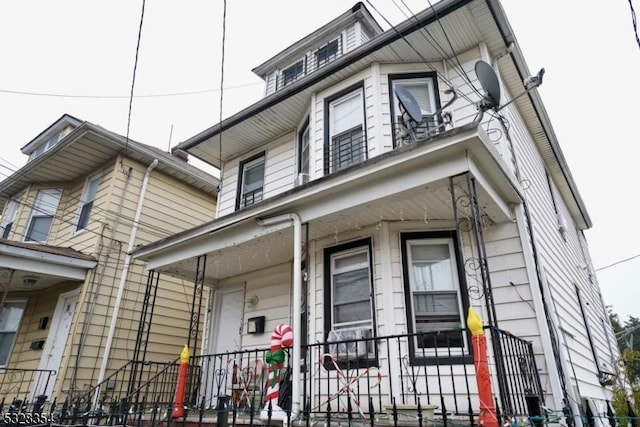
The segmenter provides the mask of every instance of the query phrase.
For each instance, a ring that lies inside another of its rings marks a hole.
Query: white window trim
[[[306,72],[306,64],[305,57],[301,57],[286,67],[284,67],[280,73],[282,83],[282,87],[278,88],[280,89],[290,85],[294,83],[301,78],[305,76]],[[285,82],[285,74],[288,70],[292,69],[300,63],[302,63],[302,70],[300,73],[296,73],[294,78],[290,82]]]
[[[308,115],[302,125],[298,130],[297,137],[297,164],[296,162],[297,170],[297,186],[307,182],[310,180],[311,168],[311,129],[310,118]],[[306,133],[306,150],[305,152],[304,137]],[[306,171],[303,169],[306,165]]]
[[[62,190],[53,188],[38,189],[33,200],[33,204],[26,227],[24,233],[23,241],[28,242],[34,242],[45,243],[47,240],[57,212],[62,194]],[[51,214],[52,220],[49,229],[47,233],[47,238],[43,241],[30,240],[28,238],[34,217],[43,217],[46,215],[38,215],[36,211],[42,213],[36,205],[36,201],[38,196],[42,192],[58,192],[58,199],[55,208]]]
[[[11,298],[7,300],[7,303],[22,303],[22,313],[19,321],[17,326],[15,330],[15,335],[12,343],[7,354],[7,362],[11,361],[11,355],[15,347],[15,346],[25,313],[28,299],[24,298]],[[0,364],[0,368],[6,367],[8,363],[3,363],[5,364]],[[7,330],[2,332],[8,332]]]
[[[7,205],[5,212],[3,216],[1,226],[2,232],[2,236],[4,236],[7,225],[11,224],[11,229],[9,230],[9,234],[13,232],[15,235],[15,223],[18,216],[20,205],[21,197],[16,197],[18,198],[11,199]],[[9,238],[9,235],[3,238]]]
[[[85,232],[87,230],[88,222],[88,217],[87,220],[87,224],[82,228],[78,228],[80,224],[81,216],[83,210],[85,205],[90,202],[95,202],[98,193],[101,177],[100,173],[87,178],[84,185],[77,212],[75,224],[73,228],[72,227],[73,233],[71,234],[77,234]],[[87,193],[90,187],[93,182],[97,182],[96,191],[91,200],[88,199]],[[94,203],[91,208],[89,215],[89,217],[95,208],[95,203]]]

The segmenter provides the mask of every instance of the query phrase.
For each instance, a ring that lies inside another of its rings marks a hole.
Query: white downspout
[[[97,381],[98,384],[103,381],[109,357],[111,347],[115,332],[118,315],[131,261],[131,251],[133,250],[143,204],[148,184],[149,177],[152,171],[158,165],[158,159],[154,159],[152,163],[147,167],[141,188],[128,244],[127,253],[125,258],[115,302],[112,313],[111,321],[106,342],[101,365]],[[97,387],[93,402],[95,407],[100,391],[100,387]]]
[[[301,371],[300,366],[301,350],[300,346],[301,330],[301,311],[302,289],[302,279],[300,270],[302,247],[301,241],[302,233],[300,217],[294,212],[274,217],[259,219],[256,220],[258,224],[264,226],[271,225],[287,221],[292,221],[294,229],[293,285],[293,322],[292,320],[293,339],[292,388],[291,420],[295,419],[299,413],[300,403],[300,377]]]

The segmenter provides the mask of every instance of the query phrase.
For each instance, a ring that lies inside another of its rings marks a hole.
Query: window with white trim
[[[1,224],[2,232],[2,238],[8,239],[11,232],[17,216],[18,210],[20,203],[20,198],[16,199],[11,199],[8,204],[6,208],[5,213],[2,219],[2,226]]]
[[[429,350],[439,348],[439,349],[466,348],[466,335],[464,331],[466,307],[468,307],[468,297],[457,266],[454,232],[432,232],[430,233],[403,233],[401,237],[407,320],[410,332],[419,334],[413,342],[414,355],[419,356],[420,352],[427,351],[426,356],[430,355]]]
[[[26,300],[7,300],[0,312],[0,367],[7,366],[11,352],[15,342],[18,330],[26,305]]]
[[[363,89],[360,84],[356,90],[352,90],[345,94],[325,101],[326,109],[327,136],[325,147],[325,173],[333,173],[355,164],[360,163],[366,159],[366,149],[364,103]]]
[[[395,89],[398,85],[402,85],[416,100],[420,108],[422,116],[422,121],[418,123],[413,132],[416,139],[424,138],[430,136],[430,130],[434,130],[438,123],[438,117],[432,117],[433,113],[438,109],[438,101],[436,81],[434,73],[420,73],[422,74],[396,75],[390,76],[390,80],[392,89],[391,93],[393,124],[394,126],[395,144],[406,143],[412,141],[403,125],[404,121],[402,116],[403,112],[399,103],[398,98],[395,94]]]
[[[97,192],[98,186],[100,182],[100,176],[92,176],[86,182],[82,194],[80,204],[80,208],[78,216],[78,221],[76,227],[76,232],[83,230],[87,227],[88,221],[93,207]]]
[[[24,241],[46,242],[59,202],[61,195],[61,191],[56,189],[45,189],[39,190],[34,201]]]
[[[263,199],[265,164],[265,153],[263,152],[240,163],[240,173],[238,185],[238,194],[236,202],[236,209],[240,209],[255,204]]]

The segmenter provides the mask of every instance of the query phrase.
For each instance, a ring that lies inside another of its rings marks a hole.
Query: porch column
[[[187,346],[190,350],[193,349],[193,354],[195,354],[195,347],[198,343],[200,323],[200,319],[202,308],[202,302],[205,273],[205,268],[207,259],[207,255],[202,255],[197,258],[196,276],[194,282],[194,286],[190,318],[189,332],[187,339]]]
[[[386,221],[382,221],[382,226],[380,230],[380,256],[382,297],[386,303],[382,305],[385,310],[385,335],[395,335],[395,323],[396,325],[393,291],[392,283],[393,279],[391,268],[390,239],[389,223]],[[400,378],[400,364],[392,361],[400,361],[400,357],[397,346],[390,346],[387,356],[389,360],[389,376],[391,387],[391,396],[398,396],[402,393],[399,387],[399,381],[395,381],[394,379]]]

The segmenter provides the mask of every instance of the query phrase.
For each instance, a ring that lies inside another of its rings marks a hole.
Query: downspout
[[[115,302],[113,309],[110,326],[100,369],[98,376],[97,383],[99,384],[103,381],[109,357],[110,350],[115,333],[116,325],[127,276],[132,257],[131,252],[134,248],[134,244],[137,232],[139,221],[151,171],[158,165],[158,159],[154,159],[152,163],[147,167],[143,181],[134,218],[127,250],[127,254],[125,258]],[[95,406],[101,388],[99,386],[93,399]]]
[[[301,316],[302,280],[300,267],[301,263],[302,243],[301,245],[302,231],[300,218],[295,212],[268,218],[259,218],[255,220],[259,225],[264,226],[272,225],[287,221],[292,221],[294,229],[294,246],[293,269],[293,320],[292,325],[294,346],[293,347],[292,387],[291,419],[295,419],[299,413],[300,403],[300,379],[301,371],[300,366],[301,350],[300,346],[301,340]]]

